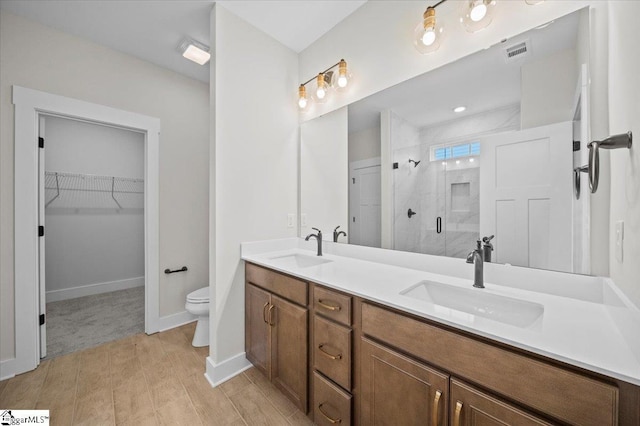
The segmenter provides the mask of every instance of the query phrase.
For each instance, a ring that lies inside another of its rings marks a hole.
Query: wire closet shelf
[[[144,207],[144,179],[86,174],[46,171],[45,176],[45,208],[55,207],[60,208],[94,208],[139,209]]]

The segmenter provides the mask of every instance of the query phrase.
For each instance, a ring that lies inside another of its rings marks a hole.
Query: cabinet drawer
[[[333,425],[338,424],[348,426],[351,424],[351,402],[352,396],[333,384],[318,373],[314,372],[314,423],[317,425]]]
[[[272,271],[250,263],[246,263],[245,270],[245,278],[247,282],[263,288],[303,306],[307,306],[308,299],[308,295],[307,283],[289,276]]]
[[[495,425],[497,426],[506,424],[510,425],[533,426],[550,426],[551,424],[544,420],[484,393],[458,380],[451,379],[451,410],[450,417],[454,426]]]
[[[507,350],[382,308],[362,303],[362,328],[364,334],[378,339],[454,374],[481,385],[517,402],[559,419],[567,423],[594,426],[616,425],[618,421],[618,388],[513,351]]]
[[[348,326],[351,325],[351,297],[346,295],[341,294],[334,291],[317,286],[315,286],[313,290],[313,306],[316,312],[321,314],[338,322]]]
[[[350,329],[331,322],[315,314],[314,319],[314,345],[313,349],[314,353],[314,368],[321,372],[341,386],[348,390],[351,390],[351,358],[352,340],[351,336],[352,332]]]

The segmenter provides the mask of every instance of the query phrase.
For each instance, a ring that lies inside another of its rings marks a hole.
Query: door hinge
[[[44,235],[44,226],[39,226],[38,229],[38,233],[39,237],[43,237]]]
[[[45,323],[45,314],[40,314],[39,317],[39,325],[44,325]]]
[[[356,221],[356,217],[353,217],[352,220],[355,224]]]
[[[392,168],[394,169],[398,169],[398,162],[394,162]]]
[[[39,148],[44,148],[44,139],[43,137],[39,137],[38,140],[38,144]]]

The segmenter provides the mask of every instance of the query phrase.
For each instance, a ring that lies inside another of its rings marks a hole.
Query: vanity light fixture
[[[182,56],[200,65],[203,65],[209,62],[211,56],[209,52],[210,51],[209,47],[192,39],[188,38],[181,43],[179,50],[182,52]]]
[[[476,32],[485,28],[492,22],[495,5],[497,0],[465,0],[462,4],[460,21],[465,29],[469,32]]]
[[[308,109],[311,99],[308,98],[306,91],[306,85],[316,80],[316,87],[313,98],[316,102],[321,103],[326,101],[332,88],[340,91],[346,89],[349,84],[351,77],[347,67],[347,63],[343,58],[340,61],[323,71],[316,76],[299,85],[298,92],[298,107],[300,112],[304,112]],[[336,77],[335,67],[338,68]]]
[[[466,107],[464,106],[459,106],[455,108],[452,110],[456,113],[460,113],[465,111],[466,109]]]
[[[424,54],[436,51],[440,46],[444,31],[443,27],[439,20],[436,17],[436,7],[440,4],[447,0],[442,0],[433,6],[429,6],[423,14],[423,18],[417,25],[414,31],[414,45],[419,52]]]

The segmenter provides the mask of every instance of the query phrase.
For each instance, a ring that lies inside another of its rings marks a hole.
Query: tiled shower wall
[[[393,171],[394,233],[394,248],[398,250],[462,258],[475,247],[475,242],[479,236],[479,193],[480,165],[478,156],[471,163],[468,158],[446,162],[430,161],[430,149],[432,145],[471,141],[483,136],[501,132],[519,129],[520,115],[519,105],[515,105],[420,129],[396,114],[392,114],[391,133],[392,162],[398,162],[398,168]],[[437,217],[441,218],[441,233],[437,232]],[[421,161],[416,167],[408,160]],[[410,218],[407,213],[410,208],[415,214]]]

